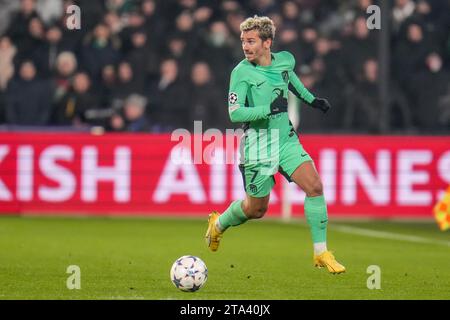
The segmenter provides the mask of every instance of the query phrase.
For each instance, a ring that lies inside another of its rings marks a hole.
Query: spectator
[[[348,82],[348,77],[345,68],[343,54],[339,43],[326,37],[319,37],[315,43],[316,58],[312,62],[312,69],[318,76],[318,81],[323,91],[324,96],[332,97],[334,107],[339,109],[342,104],[344,89]],[[334,118],[335,122],[332,126],[334,127],[341,121],[337,118]]]
[[[284,25],[286,25],[293,28],[298,28],[300,25],[300,14],[299,10],[298,5],[295,1],[290,0],[285,2],[282,5],[282,13],[284,20]]]
[[[142,14],[144,18],[144,24],[143,29],[146,30],[148,43],[150,43],[154,53],[159,54],[159,49],[162,45],[163,38],[168,21],[161,17],[161,11],[157,4],[155,0],[143,0],[141,7]]]
[[[233,67],[233,54],[232,49],[233,43],[232,43],[229,30],[225,22],[221,21],[214,21],[210,26],[208,30],[205,34],[201,44],[195,56],[200,60],[207,62],[210,66],[214,66],[214,69],[212,70],[216,85],[218,85],[220,90],[225,93],[227,89],[229,75]]]
[[[204,4],[203,5],[199,7],[195,10],[193,14],[194,22],[197,26],[198,28],[203,29],[207,26],[211,19],[213,14],[213,9],[209,6],[208,6]]]
[[[259,15],[266,16],[267,16],[274,12],[278,10],[276,3],[274,0],[255,0],[251,1],[251,9]]]
[[[46,25],[50,25],[59,19],[63,14],[63,4],[61,0],[41,0],[36,3],[36,10],[38,13],[40,17],[45,24]]]
[[[424,62],[427,55],[431,49],[431,47],[424,36],[422,27],[418,24],[412,23],[406,28],[407,32],[406,39],[399,40],[397,48],[395,50],[393,58],[394,62],[394,71],[402,86],[402,88],[408,96],[412,95],[416,89],[411,86],[410,80],[413,78],[414,74],[423,70],[425,66]]]
[[[443,129],[440,124],[440,118],[442,114],[441,110],[439,110],[439,103],[447,91],[450,81],[450,75],[443,67],[443,62],[441,57],[437,52],[432,52],[426,57],[425,62],[426,68],[414,75],[411,85],[412,88],[420,88],[420,90],[415,90],[412,94],[411,99],[413,102],[414,112],[413,116],[416,127],[428,132],[436,132]]]
[[[56,73],[53,79],[54,92],[53,101],[54,103],[58,103],[67,93],[70,89],[71,84],[73,76],[77,69],[78,64],[76,58],[74,54],[70,52],[63,52],[58,55],[56,63]]]
[[[144,96],[137,94],[132,94],[126,98],[126,99],[121,107],[113,111],[106,126],[108,131],[113,132],[150,132],[151,130],[150,123],[146,114],[147,100]],[[155,124],[152,128],[155,132],[159,132],[159,127]]]
[[[3,92],[6,88],[10,79],[11,79],[14,74],[14,65],[13,61],[17,51],[16,47],[10,41],[9,37],[5,36],[0,39],[0,92]]]
[[[14,74],[14,67],[13,60],[16,54],[17,50],[15,46],[11,43],[10,39],[6,36],[0,38],[0,123],[4,123],[6,120],[5,116],[6,102],[6,89],[10,80]]]
[[[393,26],[394,30],[399,31],[401,26],[404,21],[414,13],[415,9],[415,4],[413,0],[395,0],[395,4],[392,10],[393,22]]]
[[[149,77],[153,79],[157,77],[158,72],[158,68],[159,58],[151,44],[148,43],[147,33],[143,30],[138,30],[131,35],[131,44],[132,48],[128,53],[126,59],[130,64],[132,66],[133,72],[136,76],[136,81],[137,81],[143,84],[147,79]]]
[[[112,35],[116,35],[120,34],[123,29],[125,25],[125,23],[116,12],[108,12],[104,17],[104,22],[107,26],[111,32]]]
[[[110,119],[106,129],[110,132],[124,132],[126,128],[125,126],[125,122],[123,117],[120,113],[114,112],[116,113],[113,113]]]
[[[46,81],[39,81],[36,76],[36,68],[32,61],[26,60],[20,65],[18,77],[12,80],[9,85],[7,90],[6,105],[6,120],[8,124],[23,125],[36,125],[43,126],[48,124],[51,110],[50,97],[51,96],[49,83]]]
[[[312,108],[301,101],[298,101],[300,104],[298,120],[296,116],[289,117],[293,120],[293,126],[297,129],[302,132],[320,132],[323,127],[323,116],[317,114]],[[315,94],[320,95],[323,90],[320,86],[319,79],[318,77],[309,66],[303,65],[298,68],[298,73],[301,80],[305,87],[309,90]]]
[[[21,41],[14,41],[15,44],[17,44],[18,52],[19,59],[22,60],[26,59],[31,56],[35,49],[36,49],[44,43],[45,39],[45,30],[44,26],[42,22],[38,17],[34,17],[29,21],[28,26],[28,31]]]
[[[0,0],[0,35],[6,35],[6,32],[9,27],[12,20],[15,16],[15,13],[19,10],[20,6],[20,1],[14,0]]]
[[[120,33],[120,37],[122,44],[122,48],[121,46],[122,53],[126,55],[128,51],[132,49],[131,36],[138,30],[144,29],[145,25],[145,20],[143,15],[138,11],[133,9],[129,14],[125,15],[126,19],[124,23],[124,27]]]
[[[99,92],[100,105],[105,107],[107,106],[111,106],[112,98],[114,91],[117,86],[117,77],[115,67],[112,65],[108,65],[103,68],[102,73],[102,79],[99,85],[99,88],[97,88],[97,92]]]
[[[318,38],[318,33],[316,29],[312,26],[306,26],[300,30],[300,34],[301,33],[299,41],[300,47],[300,53],[299,60],[297,60],[297,64],[311,64],[315,56],[315,50],[314,45]]]
[[[438,125],[439,125],[444,129],[443,131],[444,133],[449,131],[448,128],[450,128],[450,83],[447,83],[447,87],[445,92],[440,98],[438,102],[438,106],[440,114],[439,120],[438,121]]]
[[[187,44],[187,40],[179,34],[175,34],[169,38],[167,43],[167,47],[165,51],[165,56],[171,58],[175,59],[179,68],[180,78],[186,79],[189,73],[189,68],[193,55],[189,50]]]
[[[146,117],[145,112],[147,104],[147,99],[141,95],[133,94],[126,99],[124,106],[124,112],[126,127],[126,132],[149,132],[150,128],[148,121]]]
[[[185,40],[190,39],[195,41],[196,40],[192,37],[195,31],[194,26],[195,28],[194,19],[192,15],[189,11],[186,10],[182,12],[176,17],[175,24],[176,28],[173,32],[180,34]]]
[[[308,105],[303,102],[300,102],[300,106],[299,113],[300,113],[299,120],[300,124],[298,128],[301,132],[314,133],[332,131],[340,127],[340,118],[338,115],[343,112],[338,108],[333,108],[329,110],[326,117],[319,113]],[[299,76],[302,82],[308,90],[318,96],[327,96],[328,89],[325,85],[325,83],[320,75],[307,65],[301,65],[298,69]],[[293,120],[293,124],[297,129],[297,121]],[[333,105],[336,105],[336,101],[333,99]]]
[[[357,85],[354,91],[351,93],[344,120],[344,127],[348,129],[352,128],[360,132],[373,133],[379,132],[380,128],[381,105],[378,94],[378,63],[373,59],[368,59],[363,66],[363,76],[361,80]]]
[[[437,0],[421,0],[417,1],[414,14],[405,21],[404,26],[414,22],[421,25],[426,36],[430,38],[435,45],[440,48],[443,46],[449,33],[449,28],[450,26],[449,22],[450,3],[448,2]]]
[[[293,54],[297,62],[302,62],[301,55],[302,51],[301,50],[301,44],[298,38],[299,38],[297,28],[288,25],[282,29],[279,33],[279,44],[278,49],[281,51],[286,50]]]
[[[54,72],[56,68],[57,58],[59,54],[65,50],[62,44],[62,32],[60,28],[56,25],[51,27],[46,31],[45,36],[46,41],[41,44],[37,49],[34,54],[33,60],[36,62],[39,72],[42,77],[50,77]]]
[[[241,9],[241,6],[239,2],[235,0],[222,0],[220,4],[220,10],[226,15],[227,13],[234,12]]]
[[[162,130],[168,132],[178,128],[185,128],[189,127],[188,104],[187,93],[184,86],[179,77],[179,71],[177,62],[173,59],[166,59],[161,63],[160,78],[151,85],[149,99],[153,105],[153,110],[150,114],[156,122],[162,126]]]
[[[208,64],[204,62],[198,62],[193,65],[191,73],[191,85],[189,101],[189,108],[191,129],[193,129],[193,125],[194,121],[203,121],[203,128],[217,128],[223,130],[231,124],[228,120],[228,112],[225,106],[223,106],[217,101],[221,101],[222,96],[217,89],[214,82],[211,74],[211,70]]]
[[[106,6],[110,11],[115,12],[119,14],[124,14],[128,13],[134,9],[134,7],[132,1],[128,0],[106,0]]]
[[[69,4],[75,4],[82,8],[81,13],[81,19],[83,27],[78,31],[84,35],[88,32],[95,29],[99,22],[101,21],[105,14],[105,6],[104,1],[80,0],[64,0]]]
[[[98,81],[101,77],[101,71],[105,65],[114,64],[119,60],[119,53],[116,48],[116,45],[111,38],[111,34],[109,28],[104,24],[100,23],[95,28],[92,34],[87,37],[85,44],[82,49],[82,60],[84,66],[89,73],[93,80]]]
[[[404,127],[402,128],[409,131],[412,127],[411,112],[408,104],[395,82],[390,82],[390,94],[391,98],[388,104],[388,109],[384,114],[380,108],[382,105],[378,93],[378,84],[379,80],[378,65],[377,61],[373,59],[368,59],[363,65],[363,74],[360,81],[353,90],[348,91],[348,102],[344,119],[344,128],[348,130],[351,128],[359,132],[372,133],[378,133],[385,129],[385,125],[397,128]],[[388,122],[386,125],[382,122]]]
[[[91,82],[87,73],[80,72],[74,76],[73,85],[70,91],[65,96],[60,103],[56,104],[53,112],[55,124],[60,125],[67,125],[82,126],[87,124],[94,125],[98,125],[103,124],[101,119],[96,118],[102,118],[95,115],[89,116],[88,112],[99,108],[97,99],[91,92]]]
[[[349,18],[353,20],[360,16],[368,14],[367,13],[367,8],[375,3],[373,3],[373,0],[372,0],[358,0],[353,2],[350,2],[353,8],[349,11],[350,16]]]
[[[35,0],[20,0],[20,10],[16,13],[12,19],[9,27],[6,33],[11,40],[17,47],[20,53],[30,49],[28,46],[29,38],[30,38],[29,27],[31,20],[39,17],[35,9]]]
[[[124,61],[119,64],[117,72],[117,79],[116,86],[112,94],[112,98],[117,103],[121,104],[128,96],[134,93],[143,94],[144,92],[144,84],[141,79],[136,79],[133,69],[128,61]]]
[[[353,23],[354,28],[354,32],[347,41],[344,42],[343,52],[345,59],[345,67],[347,70],[347,76],[352,81],[356,81],[365,61],[377,54],[378,46],[374,33],[367,28],[365,16],[358,16]]]

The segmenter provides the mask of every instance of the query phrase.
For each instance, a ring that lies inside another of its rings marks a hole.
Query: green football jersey
[[[295,60],[292,54],[286,51],[271,54],[272,61],[270,66],[262,66],[254,64],[245,59],[240,62],[233,70],[231,74],[228,103],[229,113],[232,122],[241,122],[245,124],[245,129],[253,129],[251,134],[247,134],[241,142],[241,162],[244,156],[246,161],[250,158],[260,162],[274,161],[274,157],[278,157],[279,148],[293,134],[294,130],[289,120],[287,112],[270,115],[272,102],[278,98],[288,98],[288,91],[292,92],[299,98],[310,104],[315,98],[304,86],[294,72]]]

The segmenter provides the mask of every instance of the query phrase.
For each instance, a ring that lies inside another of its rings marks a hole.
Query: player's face
[[[257,63],[260,59],[260,58],[266,54],[270,51],[271,39],[268,39],[265,41],[262,40],[259,35],[259,32],[255,30],[251,30],[249,31],[243,31],[241,34],[241,40],[242,46],[245,56],[248,61]]]

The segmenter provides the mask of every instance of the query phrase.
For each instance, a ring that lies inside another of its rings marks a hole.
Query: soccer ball
[[[204,262],[199,258],[195,256],[190,255],[186,255],[179,258],[174,262],[170,271],[170,278],[173,284],[179,289],[183,291],[193,292],[198,290],[204,285],[207,280],[208,272],[207,268]]]

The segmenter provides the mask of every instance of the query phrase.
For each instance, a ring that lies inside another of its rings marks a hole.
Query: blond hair
[[[265,16],[260,17],[256,15],[248,18],[240,24],[240,30],[243,32],[254,30],[258,31],[260,38],[264,41],[268,39],[275,39],[275,34],[276,28],[273,21],[269,18]]]

